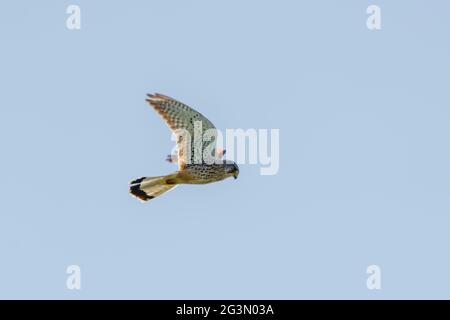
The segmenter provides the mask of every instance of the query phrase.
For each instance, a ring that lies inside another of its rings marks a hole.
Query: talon
[[[166,161],[170,163],[174,163],[178,161],[178,159],[177,155],[171,154],[173,155],[167,155],[166,160]]]

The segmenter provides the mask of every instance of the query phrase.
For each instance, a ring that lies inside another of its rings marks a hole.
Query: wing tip
[[[147,93],[147,97],[149,97],[146,99],[153,99],[170,100],[174,100],[174,99],[166,95],[158,93],[154,93],[154,94]]]
[[[173,99],[167,96],[157,93],[152,94],[148,93],[147,95],[146,102],[147,102],[152,106],[155,108],[157,108],[161,107],[161,103],[162,103],[169,100],[173,100]]]

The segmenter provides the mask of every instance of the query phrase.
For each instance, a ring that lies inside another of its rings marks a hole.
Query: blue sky
[[[2,4],[0,15],[0,86],[1,195],[0,208],[0,298],[289,298],[449,298],[450,283],[448,250],[450,217],[449,120],[449,1],[302,1],[204,1],[144,1],[134,3],[99,1],[15,1]],[[175,169],[163,160],[173,147],[169,130],[145,101],[145,94],[154,92],[168,94],[200,110],[219,128],[280,128],[280,170],[276,176],[261,176],[257,165],[240,165],[240,179],[203,186],[183,186],[145,205],[128,196],[128,181],[143,175],[161,175]],[[366,8],[373,3],[381,6],[382,30],[371,31],[366,28]],[[81,267],[82,290],[76,291],[66,289],[66,267],[75,264]],[[66,7],[72,3],[81,7],[81,30],[66,29]],[[382,290],[368,290],[366,268],[374,263],[382,269]]]

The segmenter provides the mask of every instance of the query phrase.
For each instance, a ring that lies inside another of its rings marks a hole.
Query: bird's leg
[[[178,155],[176,154],[169,154],[171,155],[167,155],[166,160],[167,161],[170,163],[177,163],[178,161]]]

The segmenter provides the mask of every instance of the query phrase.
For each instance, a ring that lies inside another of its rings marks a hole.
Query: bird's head
[[[231,161],[225,161],[225,171],[227,175],[227,176],[234,177],[234,179],[238,179],[237,178],[239,174],[239,169],[236,163]]]

